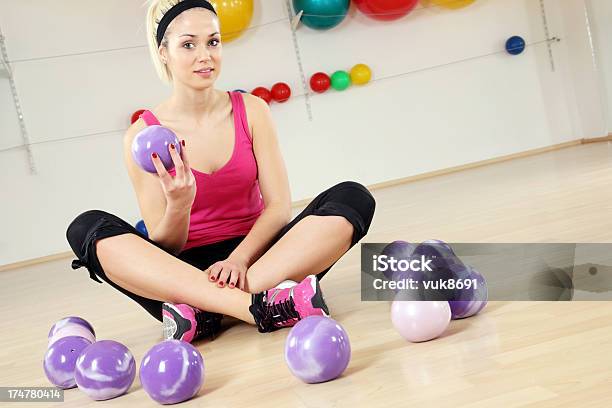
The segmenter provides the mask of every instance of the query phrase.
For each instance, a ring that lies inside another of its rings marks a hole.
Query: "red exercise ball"
[[[252,94],[259,97],[264,100],[265,100],[269,105],[272,100],[272,96],[271,91],[264,87],[258,87],[251,91],[251,95]]]
[[[290,98],[291,94],[291,89],[288,84],[281,82],[274,84],[271,89],[271,93],[273,100],[279,103],[286,102]]]
[[[134,124],[139,118],[141,114],[146,110],[143,109],[141,109],[134,112],[131,117],[131,124]]]
[[[326,91],[330,88],[331,84],[331,79],[326,73],[322,72],[318,72],[313,74],[310,80],[310,86],[313,91],[318,93],[322,93]]]
[[[367,16],[376,20],[389,21],[398,19],[403,17],[412,11],[416,6],[419,0],[354,0],[355,3],[359,10]]]

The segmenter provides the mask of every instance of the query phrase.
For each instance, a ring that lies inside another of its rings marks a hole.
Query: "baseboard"
[[[580,139],[535,149],[471,163],[416,175],[373,184],[367,186],[371,191],[384,188],[453,173],[519,158],[531,156],[583,144],[599,142],[612,141],[612,134],[605,137],[586,139]],[[26,267],[59,259],[72,257],[75,255],[70,251],[61,253],[0,266],[0,272]],[[313,198],[300,200],[292,203],[292,208],[298,208],[307,205]]]
[[[582,143],[585,144],[592,143],[605,142],[612,141],[612,134],[611,132],[608,136],[593,138],[588,138],[582,139]]]
[[[51,261],[70,257],[74,257],[73,252],[69,251],[60,253],[46,256],[32,259],[18,262],[4,265],[0,266],[0,272],[11,270],[34,265]]]

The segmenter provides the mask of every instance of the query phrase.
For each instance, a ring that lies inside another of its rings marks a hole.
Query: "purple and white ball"
[[[48,349],[44,357],[43,366],[45,373],[50,382],[59,388],[66,389],[72,388],[76,386],[75,375],[75,368],[76,362],[83,350],[91,344],[90,340],[77,336],[68,336],[60,339],[53,343]]]
[[[469,317],[478,313],[486,306],[488,299],[488,292],[485,277],[475,269],[468,265],[458,265],[451,268],[454,273],[456,278],[461,281],[469,280],[476,283],[476,287],[460,289],[455,289],[453,300],[449,300],[449,304],[452,314],[452,319],[460,319]]]
[[[61,338],[69,336],[79,336],[88,339],[91,343],[95,342],[95,331],[91,324],[81,317],[73,316],[69,316],[57,321],[51,328],[48,334],[48,344],[49,346]]]
[[[285,345],[285,360],[292,374],[306,383],[319,383],[335,379],[342,374],[349,364],[351,353],[351,348],[348,335],[342,326],[333,319],[322,316],[309,316],[296,324],[289,332]]]
[[[82,353],[76,363],[75,377],[78,387],[90,397],[95,400],[105,400],[117,397],[125,393],[133,383],[136,372],[136,366],[134,357],[127,347],[120,343],[112,340],[102,340],[88,346]]]
[[[152,347],[145,355],[141,363],[139,376],[141,384],[149,396],[154,400],[162,404],[173,404],[185,401],[195,396],[201,388],[204,381],[204,361],[198,350],[189,343],[177,340],[166,340]]]

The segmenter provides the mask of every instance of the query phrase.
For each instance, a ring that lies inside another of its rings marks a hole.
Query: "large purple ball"
[[[410,258],[416,246],[406,241],[396,240],[389,244],[381,251],[381,255],[385,255],[390,258],[391,256],[397,260],[403,260],[410,261]],[[384,276],[388,278],[388,279],[392,279],[394,274],[400,271],[394,271],[389,268],[383,272]]]
[[[134,357],[128,348],[121,343],[111,340],[102,340],[88,346],[79,357],[76,364],[75,377],[78,387],[94,400],[107,400],[122,395],[129,389],[135,378],[136,368]]]
[[[287,365],[292,373],[306,383],[318,383],[328,381],[336,378],[342,374],[348,365],[351,355],[351,349],[348,335],[342,326],[331,318],[320,316],[309,316],[296,324],[290,331],[285,344],[285,357]]]
[[[198,350],[189,343],[177,340],[166,340],[152,347],[144,356],[141,362],[139,376],[142,386],[152,399],[162,404],[173,404],[185,401],[196,395],[204,383],[204,361]]]
[[[131,149],[133,158],[138,165],[144,170],[150,173],[155,173],[157,172],[152,161],[151,155],[153,152],[157,153],[167,171],[174,168],[174,163],[170,154],[169,149],[170,144],[174,144],[177,153],[180,155],[181,144],[175,133],[171,130],[160,125],[153,125],[145,128],[136,135],[133,140]]]
[[[463,265],[462,261],[457,257],[451,247],[442,241],[438,240],[427,240],[416,246],[412,255],[413,259],[418,259],[423,260],[427,263],[429,270],[423,272],[425,276],[424,280],[428,281],[432,283],[439,281],[448,281],[454,278],[453,273],[450,268],[455,265]],[[432,289],[424,291],[423,298],[427,300],[445,301],[453,297],[453,290],[441,289]]]
[[[88,330],[94,335],[95,335],[94,329],[90,323],[84,319],[80,317],[76,316],[70,316],[61,319],[54,324],[51,328],[48,335],[48,340],[55,335],[57,331],[69,325],[73,325],[73,324],[82,326]]]
[[[449,302],[453,319],[460,319],[469,317],[478,313],[486,306],[488,299],[488,292],[485,277],[475,269],[468,265],[454,266],[452,270],[458,280],[464,282],[468,279],[472,285],[475,280],[477,286],[468,288],[456,289],[453,298]]]
[[[55,341],[48,349],[44,357],[43,366],[45,373],[50,382],[59,388],[66,389],[76,387],[75,374],[75,368],[76,362],[82,351],[92,343],[89,340],[78,336],[68,336]]]

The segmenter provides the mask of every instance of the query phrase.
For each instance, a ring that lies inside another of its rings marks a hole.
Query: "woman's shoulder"
[[[261,98],[247,93],[243,93],[242,95],[244,103],[247,116],[249,119],[249,121],[255,121],[260,120],[268,115],[270,111],[269,105]]]

